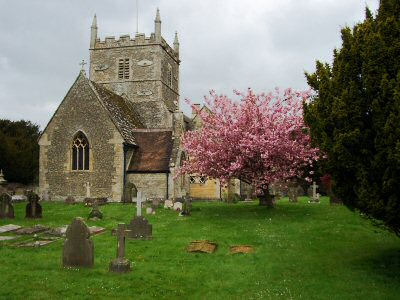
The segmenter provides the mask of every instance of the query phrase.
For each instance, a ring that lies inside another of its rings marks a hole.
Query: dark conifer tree
[[[367,8],[365,21],[351,28],[342,28],[342,48],[334,50],[334,57],[332,65],[317,61],[315,73],[306,75],[309,84],[317,94],[311,103],[305,105],[305,121],[310,127],[313,141],[328,155],[327,171],[332,175],[335,183],[334,190],[349,208],[357,210],[400,235],[400,0],[381,0],[379,9],[375,17]]]

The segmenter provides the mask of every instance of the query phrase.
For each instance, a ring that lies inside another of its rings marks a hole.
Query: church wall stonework
[[[90,193],[90,197],[106,197],[115,201],[121,201],[123,174],[123,139],[102,105],[98,100],[88,84],[84,76],[80,75],[53,117],[39,141],[40,149],[40,169],[39,184],[42,195],[47,189],[53,200],[63,200],[67,196],[73,196],[80,201]],[[90,148],[90,165],[88,171],[78,171],[72,170],[72,141],[78,131],[84,132],[89,142]],[[89,190],[85,185],[89,182]]]
[[[147,198],[158,197],[166,198],[167,188],[167,176],[171,176],[164,173],[135,173],[133,174],[131,173],[127,175],[127,181],[132,183],[136,186],[137,190],[142,192]],[[169,195],[171,192],[169,190]]]

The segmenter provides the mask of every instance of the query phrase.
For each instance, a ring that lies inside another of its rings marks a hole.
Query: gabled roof
[[[137,145],[133,134],[133,130],[144,127],[130,105],[127,102],[124,98],[110,91],[98,84],[90,81],[81,70],[75,81],[67,93],[60,105],[55,112],[43,131],[42,135],[46,130],[62,104],[69,95],[74,86],[80,81],[84,82],[89,86],[105,109],[126,143],[130,145]]]
[[[169,172],[169,163],[170,161],[173,143],[172,136],[172,131],[168,130],[135,130],[134,135],[136,141],[139,146],[135,152],[128,168],[128,172],[136,173],[157,172],[162,173]]]
[[[124,98],[108,90],[99,84],[89,81],[92,88],[101,102],[108,111],[114,123],[120,132],[126,143],[133,145],[137,145],[135,138],[133,134],[134,129],[140,128],[144,127],[140,120],[136,117],[134,112],[131,107]]]

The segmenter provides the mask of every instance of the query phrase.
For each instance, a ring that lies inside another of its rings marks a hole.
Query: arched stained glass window
[[[88,140],[85,135],[81,132],[79,132],[75,137],[72,144],[72,170],[89,170],[89,155],[90,149]]]

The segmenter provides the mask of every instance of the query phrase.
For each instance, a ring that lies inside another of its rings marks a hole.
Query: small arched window
[[[90,149],[88,140],[85,135],[81,132],[80,132],[78,133],[77,133],[73,141],[72,146],[72,170],[89,170],[89,155]]]

